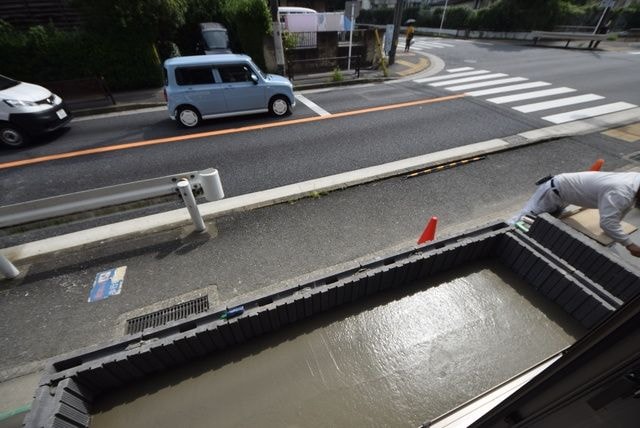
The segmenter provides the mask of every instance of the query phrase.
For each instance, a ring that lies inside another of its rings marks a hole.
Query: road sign
[[[615,3],[615,0],[601,0],[601,2],[600,6],[604,8],[610,8],[614,7]]]
[[[351,20],[352,9],[353,11],[353,15],[356,19],[359,15],[361,5],[361,1],[346,1],[345,4],[345,10],[344,14],[347,19]]]

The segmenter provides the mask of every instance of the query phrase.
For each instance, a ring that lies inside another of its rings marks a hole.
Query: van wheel
[[[200,113],[194,107],[188,106],[182,106],[177,109],[177,114],[176,116],[179,124],[183,127],[187,128],[191,128],[196,127],[200,123],[201,119]]]
[[[272,115],[281,117],[290,114],[291,110],[290,105],[287,99],[283,96],[275,96],[270,100],[269,109]]]
[[[13,148],[17,148],[25,146],[29,141],[28,136],[23,131],[16,127],[10,124],[0,124],[0,143],[5,146]]]

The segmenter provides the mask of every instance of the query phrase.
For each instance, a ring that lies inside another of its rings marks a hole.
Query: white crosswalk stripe
[[[575,89],[564,87],[555,88],[512,95],[493,98],[487,99],[487,101],[497,104],[500,104],[512,102],[538,98],[572,92],[576,91]]]
[[[624,102],[618,102],[600,106],[564,113],[544,117],[541,119],[557,124],[559,124],[577,120],[584,119],[601,115],[625,110],[637,107],[636,105]]]
[[[525,81],[529,79],[521,77],[514,77],[512,78],[507,78],[488,81],[468,84],[450,87],[446,87],[445,89],[451,91],[464,91],[464,90],[477,88],[490,86],[494,86],[507,83],[511,83]]]
[[[433,87],[443,87],[446,91],[458,92],[465,91],[466,95],[476,97],[482,97],[507,93],[512,94],[486,98],[487,101],[496,104],[516,103],[527,100],[544,99],[541,101],[532,103],[513,106],[512,109],[525,114],[553,109],[570,108],[575,105],[599,101],[606,97],[591,93],[559,98],[558,95],[576,92],[576,89],[565,87],[551,87],[552,83],[540,81],[526,82],[529,78],[517,76],[512,77],[504,73],[495,73],[488,70],[476,70],[472,67],[458,67],[445,70],[449,73],[413,80],[419,84],[425,83]],[[633,104],[624,102],[617,102],[545,116],[541,119],[558,124],[593,117],[637,107]],[[528,90],[547,87],[548,88],[534,91]],[[524,83],[511,84],[518,82]]]
[[[457,68],[445,70],[450,73],[455,73],[459,72],[475,70],[474,69],[473,67],[460,67],[462,68]]]
[[[538,81],[527,83],[502,87],[488,89],[470,92],[467,92],[467,95],[476,97],[480,96],[491,95],[508,92],[512,92],[525,89],[530,89],[538,87],[550,86],[552,83]]]
[[[507,76],[507,74],[499,73],[493,73],[495,74],[490,74],[468,77],[460,78],[452,80],[449,80],[438,82],[431,83],[428,85],[437,87],[442,86],[447,86],[447,85],[463,83],[476,81],[481,80],[487,80]]]
[[[605,97],[594,94],[585,94],[587,95],[582,95],[543,102],[536,103],[513,107],[513,109],[523,113],[527,113],[550,109],[582,103],[603,99]]]
[[[477,75],[491,73],[487,70],[477,70],[475,71],[463,72],[459,73],[451,74],[443,76],[439,76],[423,78],[414,80],[414,82],[419,83],[423,83],[444,80],[451,79],[461,77]]]

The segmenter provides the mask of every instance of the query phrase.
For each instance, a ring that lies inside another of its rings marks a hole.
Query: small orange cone
[[[604,163],[604,159],[597,159],[595,163],[590,167],[589,171],[600,171]]]
[[[422,244],[428,241],[432,241],[435,237],[435,233],[437,225],[438,218],[434,215],[429,221],[425,229],[419,239],[417,243]]]

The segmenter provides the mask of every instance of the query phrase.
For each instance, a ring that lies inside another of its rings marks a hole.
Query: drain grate
[[[126,334],[133,334],[141,332],[147,328],[152,328],[161,326],[169,322],[179,320],[198,313],[206,312],[209,308],[208,296],[205,296],[172,306],[168,308],[137,317],[127,320]]]

